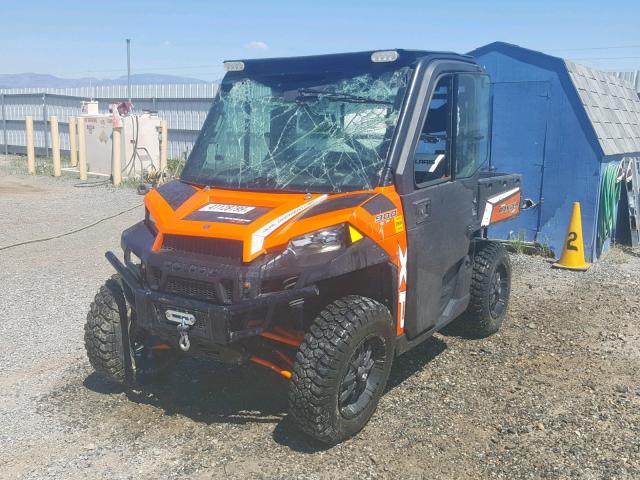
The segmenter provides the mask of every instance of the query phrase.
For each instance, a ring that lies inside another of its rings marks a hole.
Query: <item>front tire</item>
[[[297,354],[289,391],[290,412],[301,429],[316,439],[328,444],[336,444],[358,433],[370,419],[386,386],[394,356],[395,340],[392,318],[387,308],[374,300],[359,296],[347,296],[328,305],[313,322]]]
[[[135,329],[135,317],[127,305],[119,275],[114,275],[100,288],[91,305],[85,326],[85,347],[90,363],[97,373],[115,383],[122,384],[131,384],[154,380],[167,373],[179,357],[179,353],[174,349],[157,350],[152,342]]]

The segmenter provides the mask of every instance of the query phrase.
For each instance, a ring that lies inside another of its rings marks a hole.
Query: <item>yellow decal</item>
[[[405,228],[404,227],[404,222],[403,215],[399,215],[395,217],[394,218],[394,222],[395,232],[398,233],[403,232]]]
[[[358,231],[350,225],[349,226],[349,231],[351,242],[351,243],[355,243],[363,238],[363,235]]]

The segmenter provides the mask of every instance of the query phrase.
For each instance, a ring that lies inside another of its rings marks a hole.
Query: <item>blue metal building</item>
[[[524,197],[532,199],[539,206],[523,211],[518,220],[493,227],[490,232],[492,237],[504,239],[517,238],[549,246],[557,256],[561,253],[574,200],[581,203],[584,245],[588,262],[595,260],[608,248],[611,232],[599,225],[604,218],[602,195],[612,168],[621,170],[632,164],[634,170],[640,166],[640,100],[633,86],[627,80],[555,57],[498,41],[470,52],[490,73],[493,85],[492,167],[499,171],[523,173]],[[634,201],[640,201],[632,195],[628,198],[631,228],[637,229]]]

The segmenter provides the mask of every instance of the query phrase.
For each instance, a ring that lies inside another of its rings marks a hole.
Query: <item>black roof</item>
[[[378,50],[344,53],[292,57],[234,60],[244,62],[245,66],[243,73],[262,73],[267,69],[271,71],[281,68],[289,73],[298,72],[323,70],[328,71],[340,71],[358,69],[371,69],[373,65],[378,65],[386,70],[391,66],[398,68],[412,65],[417,59],[427,56],[434,56],[457,59],[475,63],[473,57],[450,52],[429,51],[423,50],[388,49],[378,49]],[[395,50],[400,55],[396,61],[383,63],[372,63],[371,56],[373,52]]]

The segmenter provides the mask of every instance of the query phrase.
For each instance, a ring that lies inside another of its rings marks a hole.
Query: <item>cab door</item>
[[[407,285],[405,323],[406,334],[410,338],[445,323],[463,311],[467,307],[470,273],[469,248],[478,216],[476,201],[478,173],[481,166],[488,161],[490,112],[490,90],[488,77],[478,72],[443,72],[435,78],[423,108],[423,117],[415,134],[415,146],[405,162],[404,180],[405,190],[401,195],[407,231]],[[406,181],[411,176],[412,188],[406,189]]]

